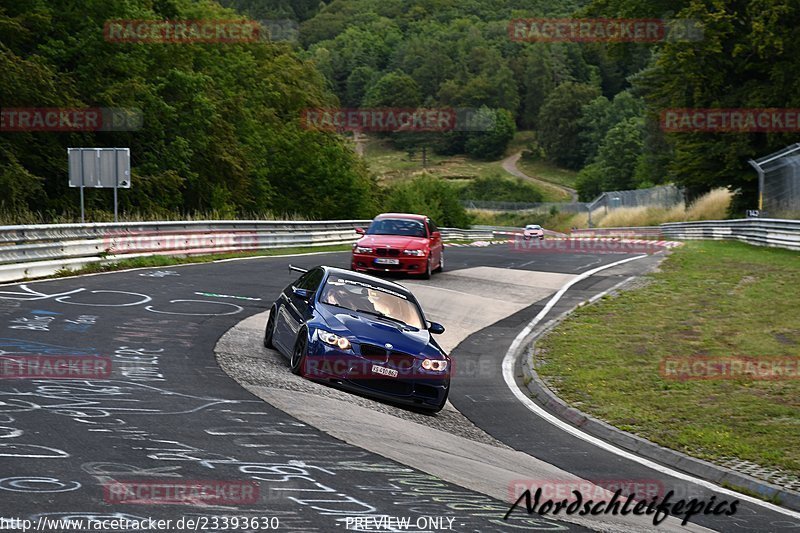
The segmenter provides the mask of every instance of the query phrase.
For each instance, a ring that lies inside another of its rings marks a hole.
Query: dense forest
[[[375,184],[350,146],[333,134],[302,129],[298,119],[303,108],[336,105],[338,100],[328,89],[324,78],[310,61],[304,60],[287,44],[252,43],[196,44],[155,44],[107,42],[102,31],[108,19],[226,19],[243,18],[215,3],[184,0],[131,1],[123,0],[3,0],[0,4],[0,101],[3,107],[102,107],[142,109],[143,125],[137,131],[61,132],[11,132],[0,134],[0,208],[6,212],[42,211],[46,220],[77,209],[78,192],[67,187],[66,147],[120,146],[132,148],[132,189],[121,192],[121,209],[154,217],[199,211],[228,217],[271,212],[317,217],[369,216],[378,209]],[[111,192],[88,190],[87,209],[109,211]]]
[[[490,131],[387,135],[399,146],[424,144],[439,153],[498,159],[517,130],[535,130],[531,154],[579,171],[579,192],[585,200],[604,190],[639,188],[669,182],[685,186],[692,196],[723,185],[742,191],[738,205],[752,206],[756,175],[745,161],[797,141],[793,133],[665,133],[658,124],[661,111],[668,108],[800,107],[800,4],[794,0],[409,0],[230,0],[194,2],[187,0],[34,0],[27,2],[0,0],[0,104],[5,107],[129,107],[142,109],[145,124],[139,131],[82,133],[0,132],[0,184],[4,189],[2,211],[74,212],[76,194],[66,188],[66,146],[131,146],[134,186],[122,195],[123,208],[153,214],[213,210],[226,216],[274,212],[316,217],[366,217],[387,205],[374,180],[342,136],[302,128],[301,110],[316,107],[450,107],[484,109],[495,116]],[[102,30],[108,19],[231,19],[239,16],[260,20],[292,19],[299,26],[299,39],[239,44],[131,44],[106,42]],[[508,37],[511,18],[565,16],[682,19],[697,21],[703,30],[702,39],[641,43],[520,42]],[[108,195],[89,194],[90,208],[108,209]]]

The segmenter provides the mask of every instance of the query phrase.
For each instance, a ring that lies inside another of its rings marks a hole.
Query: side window
[[[297,287],[315,292],[318,288],[323,278],[324,274],[322,268],[315,268],[302,276],[298,281]]]
[[[307,273],[302,274],[292,285],[297,288],[305,288],[304,285],[307,281],[310,276],[311,272],[307,272]]]
[[[436,225],[431,219],[427,219],[427,222],[430,234],[434,233],[435,232],[440,231],[438,227]]]

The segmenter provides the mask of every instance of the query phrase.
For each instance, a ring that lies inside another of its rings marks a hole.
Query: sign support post
[[[85,173],[84,168],[84,161],[82,152],[81,151],[80,168],[81,179],[80,182],[80,198],[81,220],[81,224],[85,223],[84,198],[84,177]]]
[[[114,223],[118,222],[118,197],[119,177],[118,150],[114,148],[114,154],[115,158],[114,162],[115,174],[115,179],[113,191],[114,207]]]

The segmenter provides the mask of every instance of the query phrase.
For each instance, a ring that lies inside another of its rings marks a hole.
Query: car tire
[[[430,253],[426,262],[426,269],[424,273],[422,275],[422,279],[426,280],[430,280],[432,273],[431,266],[431,262]]]
[[[275,321],[276,309],[274,308],[270,310],[269,318],[266,325],[264,338],[263,345],[267,348],[274,349],[273,339],[275,328]]]
[[[444,268],[444,263],[445,259],[444,257],[444,253],[443,249],[440,255],[440,259],[438,268],[435,271],[440,273],[443,272]]]
[[[290,368],[292,373],[304,377],[305,375],[305,368],[307,357],[307,339],[305,331],[302,329],[298,336],[290,361]]]

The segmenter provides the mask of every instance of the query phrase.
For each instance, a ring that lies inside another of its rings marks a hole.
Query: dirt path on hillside
[[[523,152],[518,152],[502,160],[502,168],[507,172],[517,177],[535,182],[541,186],[568,194],[571,198],[572,202],[578,202],[578,195],[576,190],[565,186],[559,185],[534,177],[528,175],[523,172],[516,166]]]

